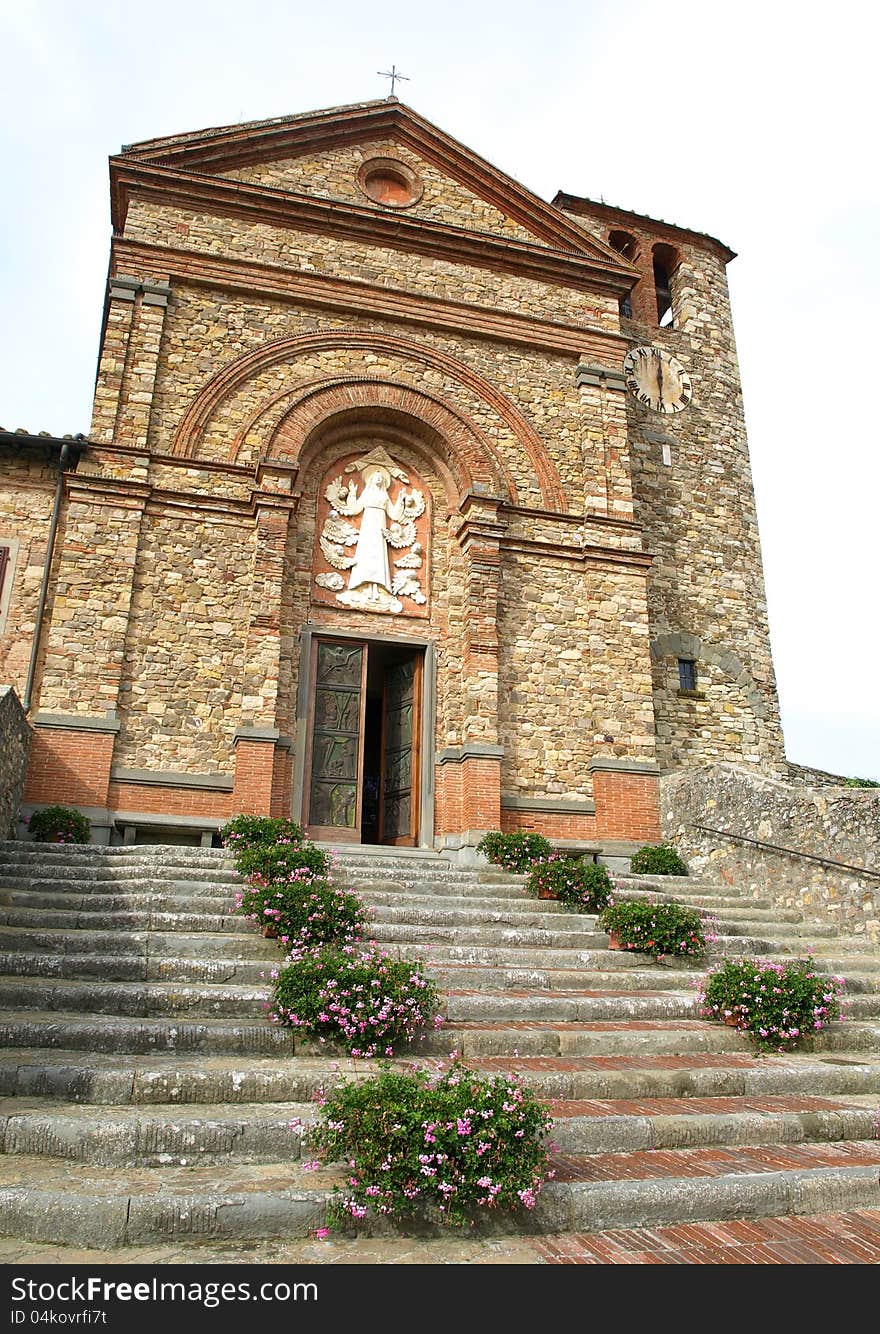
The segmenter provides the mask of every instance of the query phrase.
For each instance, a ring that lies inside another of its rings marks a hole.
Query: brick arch
[[[651,642],[651,656],[656,662],[667,656],[690,658],[713,665],[739,685],[757,717],[763,719],[766,715],[766,703],[763,695],[742,661],[736,654],[704,640],[689,632],[662,634]]]
[[[390,416],[391,421],[401,424],[406,435],[426,434],[454,480],[458,498],[472,490],[481,490],[516,503],[518,498],[515,483],[508,473],[498,453],[469,420],[432,395],[392,381],[352,377],[326,382],[309,390],[285,415],[276,428],[269,445],[268,457],[277,457],[282,454],[291,460],[305,464],[316,443],[322,443],[326,429],[346,430],[345,423],[370,425],[371,414]]]
[[[274,341],[244,355],[215,373],[197,395],[183,416],[172,445],[172,453],[185,457],[194,457],[207,425],[221,404],[252,376],[284,360],[326,351],[362,350],[405,357],[450,376],[492,408],[508,426],[528,455],[547,509],[561,512],[567,508],[566,497],[557,472],[538,434],[516,406],[487,380],[453,357],[414,341],[385,334],[354,331],[336,331],[318,334],[301,335]]]

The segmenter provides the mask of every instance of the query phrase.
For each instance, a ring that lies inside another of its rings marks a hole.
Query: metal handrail
[[[691,827],[704,831],[720,835],[734,840],[819,863],[825,866],[854,872],[863,877],[880,880],[880,871],[828,858],[727,831],[693,821]]]

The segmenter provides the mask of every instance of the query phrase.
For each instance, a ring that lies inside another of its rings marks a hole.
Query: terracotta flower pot
[[[557,897],[555,893],[550,889],[542,886],[538,891],[538,898],[544,900],[555,900]]]
[[[609,931],[609,937],[608,948],[612,950],[621,950],[625,948],[620,939],[615,933]]]
[[[262,933],[264,937],[274,939],[278,937],[278,926],[274,923],[264,923],[262,927]]]

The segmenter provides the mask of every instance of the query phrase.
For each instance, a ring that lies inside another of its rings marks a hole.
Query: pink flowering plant
[[[606,866],[556,854],[552,854],[534,863],[525,886],[528,892],[541,897],[551,897],[558,900],[565,906],[582,912],[593,913],[601,911],[611,900],[613,885]]]
[[[341,1162],[346,1165],[346,1184],[338,1192],[334,1213],[336,1222],[365,1219],[370,1209],[397,1222],[413,1219],[453,1226],[472,1224],[483,1214],[533,1209],[542,1186],[549,1175],[547,1140],[552,1118],[531,1092],[509,1076],[483,1077],[455,1062],[444,1071],[385,1072],[368,1080],[344,1083],[322,1098],[324,1119],[311,1134],[310,1142],[322,1163]]]
[[[236,909],[262,927],[265,934],[276,937],[282,945],[292,950],[311,949],[334,943],[352,943],[361,937],[367,925],[367,910],[359,898],[334,882],[324,879],[313,879],[310,872],[283,883],[264,884],[258,880],[250,880],[236,896]]]
[[[28,821],[31,838],[35,841],[53,842],[75,844],[88,844],[91,836],[91,827],[89,819],[78,810],[60,805],[52,805],[33,812]]]
[[[304,831],[300,825],[289,819],[247,815],[236,815],[220,831],[220,837],[224,847],[228,847],[237,853],[253,847],[268,845],[283,841],[287,843],[303,843],[305,839]]]
[[[275,975],[270,1017],[276,1023],[301,1029],[321,1040],[340,1043],[355,1057],[391,1056],[399,1045],[419,1039],[443,1024],[436,988],[415,963],[392,956],[375,946],[345,945],[298,953]]]
[[[501,866],[505,870],[512,873],[526,872],[537,860],[548,857],[552,850],[550,842],[541,835],[521,830],[512,832],[506,833],[495,831],[485,834],[477,846],[477,851],[482,852],[492,864]]]
[[[673,901],[657,902],[650,900],[619,900],[605,908],[599,920],[599,927],[615,937],[620,948],[650,955],[658,959],[666,958],[695,957],[703,954],[707,948],[709,941],[700,912]]]
[[[840,996],[844,985],[844,978],[817,975],[809,960],[779,962],[757,959],[726,959],[702,980],[698,996],[703,1017],[729,1023],[750,1035],[758,1047],[764,1050],[788,1051],[841,1016]]]

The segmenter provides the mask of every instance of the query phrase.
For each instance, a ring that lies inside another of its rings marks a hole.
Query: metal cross
[[[391,71],[376,71],[380,76],[390,78],[391,82],[390,96],[395,96],[395,81],[410,81],[409,76],[405,76],[398,72],[395,65],[393,63]]]

